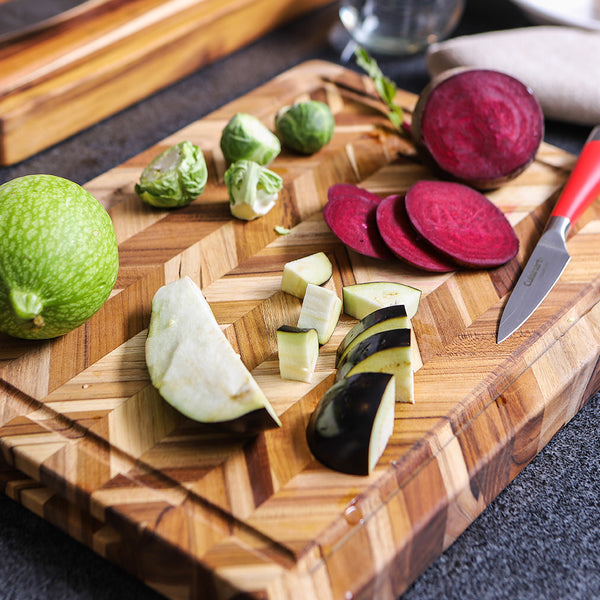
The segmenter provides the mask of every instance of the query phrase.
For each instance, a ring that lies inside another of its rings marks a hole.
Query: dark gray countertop
[[[405,593],[405,600],[452,598],[487,600],[568,598],[572,600],[600,598],[600,435],[600,397],[596,396],[576,415],[464,533]],[[332,5],[277,31],[225,59],[204,68],[193,75],[52,148],[14,166],[0,169],[0,183],[21,175],[38,172],[52,173],[83,183],[130,158],[175,131],[291,67],[306,60],[317,58],[339,62],[336,8]],[[153,591],[6,497],[0,495],[0,599],[20,600],[37,598],[52,599],[159,598]],[[531,24],[509,0],[469,0],[464,18],[455,35]],[[380,66],[400,87],[418,93],[428,81],[423,55],[402,59],[382,59]],[[546,141],[577,154],[589,129],[550,121],[546,125]]]

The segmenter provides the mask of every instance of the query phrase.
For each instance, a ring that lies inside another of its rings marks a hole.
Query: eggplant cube
[[[336,377],[336,381],[360,372],[383,372],[395,375],[396,402],[414,403],[414,379],[412,363],[411,330],[407,328],[380,332],[372,335],[361,342],[345,356],[338,366]]]
[[[367,475],[372,472],[384,451],[393,432],[395,396],[394,376],[386,373],[365,372],[354,375],[337,382],[324,394],[310,418],[306,432],[306,436],[309,448],[317,460],[329,468],[348,474],[359,475]]]
[[[342,308],[342,302],[335,292],[329,289],[312,284],[308,284],[306,290],[297,324],[298,328],[313,328],[317,330],[319,343],[322,345],[328,342],[338,322]]]
[[[283,325],[277,331],[278,354],[280,374],[283,379],[295,380],[309,383],[312,378],[319,352],[318,335],[316,329],[305,329]]]
[[[380,308],[397,304],[401,304],[405,306],[408,318],[412,319],[416,313],[421,298],[421,290],[398,282],[385,281],[377,282],[359,283],[343,287],[342,296],[345,313],[357,319],[361,319],[370,313]]]
[[[333,271],[331,262],[324,252],[319,252],[288,262],[284,266],[281,284],[281,290],[297,297],[303,300],[308,284],[322,285],[330,279]]]

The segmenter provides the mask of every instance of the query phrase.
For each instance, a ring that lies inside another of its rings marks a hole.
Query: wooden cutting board
[[[358,183],[382,196],[405,190],[416,180],[433,177],[415,155],[411,142],[388,131],[386,118],[350,88],[368,90],[368,81],[343,67],[323,62],[309,62],[289,71],[94,180],[86,186],[111,212],[120,245],[120,272],[112,297],[86,325],[59,339],[42,343],[0,338],[0,444],[3,460],[0,477],[1,490],[170,598],[394,599],[458,536],[600,386],[598,351],[600,347],[600,226],[598,201],[585,213],[568,243],[573,259],[547,300],[520,330],[499,346],[494,342],[498,318],[507,294],[539,235],[575,157],[544,143],[533,165],[517,179],[488,195],[510,218],[522,242],[518,258],[499,269],[428,276],[400,264],[367,259],[348,250],[331,234],[320,215],[329,185],[338,182]],[[423,289],[423,298],[413,324],[423,363],[415,376],[416,405],[397,404],[393,436],[373,475],[363,478],[330,471],[314,460],[305,444],[305,424],[320,397],[333,381],[335,349],[355,320],[343,315],[332,339],[322,348],[312,384],[281,380],[278,373],[275,329],[283,323],[294,324],[301,302],[279,291],[282,268],[287,260],[323,249],[334,263],[333,283],[339,295],[344,284],[380,280],[400,281]],[[242,440],[208,432],[170,409],[150,385],[143,355],[152,297],[160,285],[187,274],[200,285],[226,335],[255,376],[281,417],[283,428]],[[249,223],[230,218],[223,176],[225,165],[217,143],[224,124],[237,111],[254,113],[269,125],[280,106],[309,97],[328,102],[336,116],[336,133],[330,145],[310,158],[284,152],[272,165],[286,183],[278,204],[267,216]],[[153,209],[139,202],[132,189],[142,169],[161,150],[186,138],[201,146],[211,174],[204,194],[190,206],[172,211]],[[397,99],[409,112],[417,98],[401,91]],[[277,235],[277,225],[292,229],[288,235]]]
[[[279,26],[316,8],[330,4],[331,0],[88,0],[73,8],[16,34],[0,35],[0,165],[9,165],[20,161],[121,110],[210,63],[229,54]]]

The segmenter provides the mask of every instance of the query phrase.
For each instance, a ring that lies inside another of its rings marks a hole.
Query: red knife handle
[[[582,150],[573,170],[565,186],[553,211],[552,216],[566,217],[572,225],[577,221],[586,208],[600,195],[600,127],[596,127],[590,135]]]

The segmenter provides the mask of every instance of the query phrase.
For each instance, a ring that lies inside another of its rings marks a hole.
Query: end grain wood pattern
[[[0,37],[0,165],[14,164],[121,110],[210,63],[231,53],[279,26],[310,11],[329,4],[331,0],[165,0],[88,0],[80,5],[21,32]]]
[[[0,338],[0,489],[170,598],[301,600],[394,599],[458,536],[600,386],[598,351],[600,344],[600,224],[597,201],[582,217],[568,243],[573,259],[549,297],[524,326],[500,346],[494,340],[503,302],[539,235],[575,158],[545,143],[529,170],[488,196],[507,214],[522,241],[518,257],[501,269],[424,275],[401,264],[362,257],[343,246],[324,224],[321,212],[331,183],[355,182],[382,196],[404,191],[416,180],[434,177],[418,159],[409,140],[390,132],[385,117],[355,92],[368,81],[340,66],[318,61],[298,66],[94,180],[85,186],[109,209],[119,239],[120,269],[114,292],[104,306],[87,324],[59,339],[43,343]],[[424,290],[413,324],[423,363],[415,375],[416,405],[397,404],[393,435],[372,476],[349,476],[326,469],[311,456],[305,440],[305,425],[319,398],[333,381],[336,346],[355,321],[344,314],[331,340],[322,347],[312,384],[282,380],[278,375],[276,327],[295,323],[301,301],[279,291],[284,262],[317,251],[325,251],[334,265],[333,285],[340,297],[342,285],[375,280],[401,281]],[[201,287],[227,337],[261,385],[282,420],[283,427],[243,439],[227,437],[182,417],[165,403],[150,384],[143,355],[152,298],[159,286],[187,274]],[[330,104],[337,124],[333,141],[315,156],[301,157],[284,151],[271,167],[283,176],[284,188],[277,206],[266,216],[248,223],[230,218],[223,176],[225,164],[218,145],[221,129],[235,112],[251,112],[269,125],[280,106],[311,97]],[[199,145],[207,158],[211,178],[203,195],[187,207],[169,211],[143,206],[132,189],[143,167],[163,149],[186,138]],[[417,98],[400,90],[398,97],[409,113]],[[288,235],[277,235],[276,225],[292,229]]]

